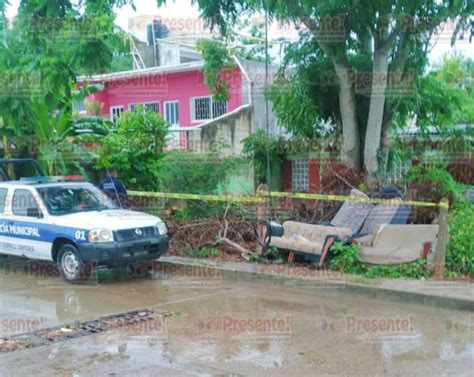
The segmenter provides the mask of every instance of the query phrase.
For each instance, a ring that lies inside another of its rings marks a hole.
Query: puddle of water
[[[466,372],[471,370],[474,350],[472,313],[437,309],[432,307],[379,301],[328,290],[314,290],[235,282],[189,270],[188,273],[163,271],[151,278],[130,280],[115,272],[108,272],[107,278],[94,285],[69,285],[58,278],[40,279],[22,275],[0,275],[0,315],[2,335],[21,332],[3,325],[5,319],[18,319],[45,318],[42,327],[157,305],[175,314],[164,323],[134,326],[30,350],[15,352],[1,357],[3,365],[19,367],[21,354],[41,366],[56,365],[59,370],[89,375],[99,370],[116,371],[137,368],[156,368],[166,373],[192,371],[200,375],[216,375],[218,371],[247,374],[264,374],[273,368],[293,374],[318,373],[366,373],[369,367],[373,373],[383,373],[386,368],[412,373],[425,372],[443,360],[443,370]],[[28,375],[29,366],[23,363],[21,371]]]

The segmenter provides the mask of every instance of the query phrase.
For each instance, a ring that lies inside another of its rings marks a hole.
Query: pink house
[[[186,146],[186,132],[196,131],[217,119],[225,118],[229,114],[234,114],[245,108],[255,110],[252,105],[261,102],[261,95],[262,91],[257,89],[261,86],[263,64],[252,62],[241,62],[235,58],[236,64],[222,75],[223,79],[229,83],[230,88],[229,92],[230,97],[227,102],[215,101],[204,81],[203,69],[204,65],[202,60],[194,61],[168,66],[161,66],[128,71],[88,76],[81,76],[77,78],[78,85],[102,83],[105,89],[87,98],[87,102],[96,101],[103,103],[103,116],[110,117],[113,121],[120,117],[124,111],[133,111],[136,105],[140,104],[162,115],[172,126],[172,134],[177,141],[179,137],[181,149]],[[83,103],[75,108],[81,114],[85,115],[87,111]],[[249,133],[264,125],[255,123],[250,126]],[[258,114],[264,114],[263,106]],[[249,67],[253,73],[248,72]]]

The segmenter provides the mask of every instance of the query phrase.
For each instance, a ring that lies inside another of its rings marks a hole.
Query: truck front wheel
[[[59,270],[64,279],[69,282],[75,282],[81,280],[83,268],[83,262],[80,257],[77,249],[74,245],[70,244],[65,244],[60,247],[58,253],[57,262]]]

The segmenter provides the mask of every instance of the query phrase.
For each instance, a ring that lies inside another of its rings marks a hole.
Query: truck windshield
[[[97,211],[113,209],[117,209],[119,207],[110,198],[97,188],[91,185],[92,186],[63,186],[45,187],[37,189],[50,214],[53,215],[63,215],[81,212],[92,211]]]

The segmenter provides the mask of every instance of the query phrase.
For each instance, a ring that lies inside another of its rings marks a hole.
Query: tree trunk
[[[352,76],[351,71],[348,67],[336,64],[335,67],[339,82],[339,99],[341,116],[343,131],[343,141],[341,155],[343,162],[348,166],[354,168],[361,168],[360,157],[360,142],[359,133],[356,116],[356,104],[354,91],[352,83]]]
[[[385,100],[385,91],[387,84],[388,60],[388,55],[386,49],[382,49],[375,52],[372,74],[372,80],[371,93],[368,118],[364,146],[364,166],[369,175],[369,179],[373,179],[378,169],[378,151],[380,147]]]

